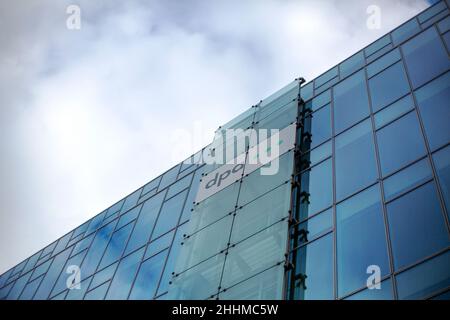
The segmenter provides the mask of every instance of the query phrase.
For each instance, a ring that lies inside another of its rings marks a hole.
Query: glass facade
[[[279,129],[294,128],[295,144],[289,145],[266,165],[255,167],[250,161],[255,142],[242,135],[237,139],[244,142],[244,148],[234,149],[246,162],[233,173],[232,180],[214,193],[198,198],[204,182],[222,183],[231,173],[215,176],[224,166],[205,164],[201,155],[212,154],[234,142],[226,141],[215,147],[207,147],[148,183],[0,276],[0,299],[56,299],[60,300],[145,299],[425,299],[448,297],[450,289],[450,111],[449,7],[447,2],[441,1],[434,5],[307,84],[297,79],[217,130],[215,139],[229,129]],[[273,166],[279,166],[274,174],[266,175],[263,171]],[[374,274],[375,288],[368,285]]]

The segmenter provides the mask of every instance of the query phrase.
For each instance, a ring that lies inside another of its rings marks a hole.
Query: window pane
[[[380,290],[375,288],[371,289],[368,288],[362,291],[345,298],[345,300],[392,300],[394,299],[392,289],[392,281],[389,277],[389,279],[382,281],[380,285],[381,286]]]
[[[119,229],[127,224],[136,218],[139,214],[142,205],[138,205],[140,206],[136,207],[120,217],[118,224],[116,228],[117,229]]]
[[[178,174],[180,168],[180,164],[179,164],[171,169],[162,175],[161,181],[159,185],[158,190],[162,190],[163,189],[174,182],[175,181]]]
[[[220,279],[222,272],[225,255],[223,254],[219,254],[192,268],[174,277],[170,286],[169,289],[168,299],[191,299],[195,300],[202,299],[207,299],[218,292]]]
[[[106,250],[100,264],[99,269],[101,269],[105,267],[118,260],[121,256],[133,227],[132,223],[117,231],[113,234]]]
[[[386,106],[403,96],[410,91],[406,76],[401,62],[398,62],[372,78],[369,81],[369,87],[371,91],[371,96],[373,112],[375,112]]]
[[[417,100],[430,147],[433,150],[449,142],[450,142],[450,131],[449,127],[450,113],[450,73],[446,73],[446,74],[419,89],[416,93]]]
[[[375,125],[377,129],[394,120],[402,115],[406,114],[407,111],[414,109],[414,103],[412,99],[411,95],[408,95],[394,103],[388,107],[375,114],[374,118],[375,122]]]
[[[89,286],[90,289],[94,288],[105,282],[113,277],[115,271],[118,265],[118,262],[106,268],[99,272],[94,275],[91,283]]]
[[[383,48],[387,45],[390,44],[390,38],[389,34],[388,34],[377,40],[371,44],[366,48],[365,49],[366,56],[369,56],[375,53],[379,50]]]
[[[410,300],[415,299],[423,299],[435,292],[450,286],[450,251],[447,251],[446,253],[427,261],[417,266],[398,275],[396,278],[398,294],[399,299],[406,299]]]
[[[446,148],[439,151],[434,154],[433,157],[438,177],[439,182],[447,209],[447,214],[450,215],[450,147],[446,147]]]
[[[392,202],[387,205],[388,219],[389,221],[395,268],[398,269],[411,264],[444,248],[449,245],[449,239],[441,211],[434,184],[431,182]]]
[[[107,282],[91,291],[86,294],[84,300],[103,300],[107,291],[109,287],[110,282]]]
[[[386,201],[388,201],[394,197],[427,181],[431,179],[432,175],[431,168],[429,164],[428,159],[424,159],[391,176],[384,181],[384,188]]]
[[[381,71],[385,69],[401,59],[400,53],[399,49],[395,49],[381,57],[367,66],[367,73],[369,78],[372,77]]]
[[[254,275],[279,262],[284,261],[284,255],[286,244],[288,226],[287,221],[282,221],[247,239],[239,243],[229,250],[225,264],[222,282],[222,286],[226,288],[231,286]]]
[[[413,19],[407,22],[392,32],[392,36],[394,44],[397,45],[411,36],[419,32],[420,28],[416,18]]]
[[[332,146],[331,141],[328,141],[320,146],[315,148],[309,152],[303,155],[302,156],[302,162],[307,163],[307,164],[312,166],[325,159],[330,156],[331,156],[332,150]]]
[[[167,254],[168,250],[166,250],[149,259],[142,263],[129,298],[136,300],[149,300],[153,298],[156,293],[157,287]]]
[[[319,87],[330,80],[338,75],[338,69],[339,68],[335,67],[330,70],[316,78],[315,81],[315,86],[316,88]]]
[[[287,152],[267,165],[276,167],[276,163],[278,163],[278,172],[272,175],[262,175],[260,168],[243,178],[239,198],[239,207],[249,202],[289,180],[290,180],[293,168],[293,152]]]
[[[415,112],[411,112],[398,120],[377,131],[377,135],[380,158],[382,174],[385,176],[394,171],[415,160],[426,153],[422,135],[420,131],[418,120]]]
[[[49,295],[52,289],[64,266],[66,262],[69,257],[70,249],[68,249],[55,256],[55,257],[51,265],[37,291],[33,299],[36,300],[44,300],[49,298]]]
[[[22,300],[31,300],[36,291],[44,276],[40,277],[33,281],[28,283],[21,294],[19,299]]]
[[[441,73],[449,69],[450,65],[450,61],[447,53],[434,27],[433,26],[405,43],[402,47],[404,51],[405,59],[411,79],[413,87],[416,88],[420,86]]]
[[[161,205],[164,198],[164,192],[159,193],[145,202],[137,220],[135,227],[129,240],[125,254],[129,253],[143,245],[146,244],[150,237],[151,232],[159,211]]]
[[[316,111],[318,109],[331,101],[331,91],[329,90],[327,90],[314,98],[314,99],[311,100],[311,109],[312,111]]]
[[[373,142],[371,126],[369,120],[367,120],[348,131],[337,137],[335,146],[336,150],[335,162],[336,170],[336,191],[337,199],[339,200],[363,187],[368,185],[376,180],[377,176]]]
[[[66,300],[82,300],[88,288],[89,283],[91,280],[91,278],[88,278],[80,282],[80,289],[69,289],[68,293],[66,297]]]
[[[176,273],[180,273],[193,266],[213,256],[226,248],[229,240],[231,228],[233,220],[231,214],[205,228],[189,236],[183,240],[183,244],[176,264],[175,271]],[[214,238],[214,242],[210,240]]]
[[[185,191],[170,199],[164,202],[160,212],[152,235],[152,239],[154,239],[174,228],[177,224],[188,192],[186,189]]]
[[[332,167],[331,159],[321,162],[320,164],[305,171],[301,175],[301,202],[300,204],[301,220],[331,205],[333,197],[332,189]]]
[[[194,211],[192,213],[191,221],[189,222],[190,228],[189,233],[193,233],[198,230],[214,222],[235,210],[240,184],[239,182],[232,184],[224,189],[206,199],[194,207]]]
[[[300,231],[297,232],[297,240],[299,244],[302,244],[313,240],[318,236],[328,231],[330,231],[333,225],[333,216],[332,211],[333,210],[329,209],[309,219],[302,223],[296,228]],[[295,238],[296,234],[291,237]]]
[[[338,205],[336,209],[337,233],[337,261],[338,283],[338,292],[340,297],[365,286],[368,277],[367,268],[372,265],[376,265],[380,268],[382,277],[390,272],[387,250],[385,228],[381,204],[379,186],[375,185],[369,189],[362,192]]]
[[[183,190],[189,187],[192,179],[193,174],[190,174],[179,180],[170,187],[169,189],[166,197],[169,198],[173,196]]]
[[[351,74],[351,73],[364,66],[364,56],[362,51],[361,51],[351,57],[340,64],[341,79]]]
[[[144,259],[146,259],[163,250],[164,249],[168,248],[171,244],[175,231],[172,231],[151,242],[147,247],[145,254]]]
[[[305,131],[311,134],[311,143],[310,148],[313,148],[327,140],[331,137],[331,127],[330,104],[313,113],[310,116],[306,117],[304,123],[305,127]]]
[[[144,253],[144,247],[121,260],[116,273],[113,279],[109,290],[106,298],[110,300],[120,300],[127,299],[132,283]]]
[[[283,286],[284,270],[282,264],[271,268],[255,276],[232,287],[227,289],[219,294],[220,300],[281,300],[283,296]]]
[[[369,114],[368,97],[366,88],[364,70],[362,70],[338,84],[334,88],[334,106],[335,128],[335,132],[338,133],[352,125]]]
[[[86,278],[93,274],[97,268],[104,251],[107,246],[110,237],[114,229],[115,222],[113,222],[101,228],[96,234],[93,242],[83,262],[82,267],[83,272],[81,274],[82,278]]]
[[[290,203],[291,185],[286,183],[261,197],[237,210],[233,225],[230,243],[236,243],[251,235],[268,227],[283,218],[289,216]]]
[[[7,300],[17,300],[22,291],[27,283],[28,279],[29,280],[31,273],[28,273],[17,280],[14,284],[12,288],[9,292],[7,298]]]
[[[296,266],[296,275],[306,276],[304,283],[299,282],[295,289],[295,299],[300,300],[329,299],[334,299],[333,288],[333,240],[332,233],[326,236],[311,243],[299,249],[297,255],[295,264]]]
[[[121,209],[121,213],[124,213],[136,205],[139,199],[142,189],[138,189],[138,190],[131,194],[126,198],[122,208]]]

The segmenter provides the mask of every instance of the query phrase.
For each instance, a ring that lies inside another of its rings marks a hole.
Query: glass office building
[[[286,135],[277,158],[263,167],[250,164],[253,146],[245,131],[236,139],[244,142],[245,148],[238,149],[235,139],[212,144],[145,185],[0,276],[0,299],[7,299],[313,299],[448,299],[450,295],[450,31],[449,2],[441,1],[308,83],[299,78],[217,130],[216,139],[228,129],[279,129]],[[203,157],[230,145],[245,161],[239,166],[204,164]],[[265,175],[261,171],[277,161],[278,169],[275,174]],[[369,278],[378,276],[376,288],[368,288]],[[214,192],[205,193],[204,184],[215,187]]]

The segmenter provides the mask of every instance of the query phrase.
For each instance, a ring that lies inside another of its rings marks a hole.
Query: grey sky
[[[21,0],[14,1],[0,0],[0,145],[1,149],[0,174],[0,273],[6,270],[102,210],[208,143],[217,127],[300,75],[310,80],[425,8],[426,0],[396,1],[389,0],[319,1],[237,1],[232,0],[216,1],[125,1],[83,0],[79,1]],[[78,4],[81,9],[81,30],[67,30],[66,25],[68,4]],[[366,8],[373,3],[381,8],[381,30],[368,30]],[[202,127],[203,140],[193,139],[191,135],[196,127]]]

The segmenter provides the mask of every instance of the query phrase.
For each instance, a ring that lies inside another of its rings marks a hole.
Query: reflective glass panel
[[[335,145],[336,151],[335,160],[336,174],[336,195],[338,200],[343,198],[363,187],[368,185],[376,180],[377,174],[372,133],[371,126],[369,120],[367,120],[348,131],[336,137]]]
[[[402,47],[404,53],[406,65],[407,65],[413,88],[417,88],[431,79],[450,68],[450,60],[443,44],[440,39],[435,27],[431,27],[413,38],[404,44]]]
[[[433,150],[449,142],[450,142],[450,129],[449,125],[450,117],[450,72],[449,72],[419,89],[416,92],[416,96],[421,115],[430,147]]]
[[[364,70],[361,70],[338,84],[334,88],[334,111],[335,131],[337,134],[365,117],[369,115],[368,97],[366,87]]]
[[[188,192],[186,189],[185,191],[166,201],[164,203],[159,214],[152,236],[152,240],[174,228],[177,224]]]
[[[434,154],[433,157],[439,182],[447,209],[447,214],[450,215],[450,147],[446,147],[446,148],[439,151]]]
[[[369,87],[371,91],[371,96],[373,112],[377,111],[388,105],[403,96],[410,91],[406,76],[401,62],[399,62],[386,69],[369,80]]]
[[[377,131],[377,135],[382,174],[385,176],[394,171],[417,159],[426,153],[425,147],[422,135],[420,131],[418,120],[415,112],[411,112],[390,124]]]
[[[337,234],[337,262],[338,284],[338,293],[340,297],[365,286],[368,277],[367,268],[372,265],[377,265],[380,269],[382,276],[390,273],[389,260],[388,260],[386,240],[385,227],[381,203],[381,196],[378,184],[370,188],[339,204],[336,208]]]
[[[387,209],[395,267],[397,269],[407,266],[444,248],[450,244],[448,235],[445,224],[444,218],[441,211],[434,184],[432,182],[415,190],[388,204]]]
[[[298,249],[296,260],[296,274],[299,280],[297,281],[295,291],[295,299],[300,300],[333,299],[334,295],[333,290],[333,238],[332,234],[330,234]]]
[[[144,247],[121,260],[108,292],[106,299],[115,300],[120,300],[127,299],[132,283],[138,269],[142,257],[144,253]]]
[[[101,269],[105,267],[118,260],[121,256],[133,227],[133,223],[130,223],[121,229],[113,233],[113,234],[107,247],[100,264],[99,267]]]

